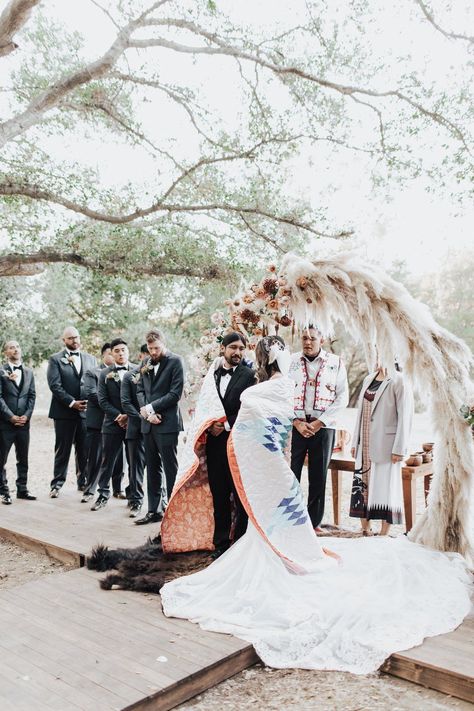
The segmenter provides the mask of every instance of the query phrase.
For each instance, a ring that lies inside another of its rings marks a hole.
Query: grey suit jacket
[[[161,359],[156,378],[150,373],[143,372],[137,384],[137,396],[140,407],[151,404],[155,412],[161,414],[162,422],[158,425],[151,425],[147,420],[141,419],[142,434],[150,433],[152,427],[156,427],[160,433],[176,433],[184,429],[178,403],[182,395],[184,384],[184,373],[182,359],[177,355],[169,351]]]
[[[9,422],[10,418],[15,415],[21,416],[26,414],[28,421],[21,429],[28,428],[35,404],[36,396],[34,375],[32,369],[23,365],[23,376],[19,387],[4,374],[0,374],[0,429],[8,429],[16,426]],[[10,372],[9,365],[5,363],[1,367],[1,371]]]
[[[84,374],[83,383],[83,391],[85,399],[87,399],[86,422],[87,428],[101,431],[104,417],[104,412],[101,408],[98,401],[98,380],[100,372],[106,367],[102,365],[100,366],[89,370]]]
[[[126,438],[128,440],[138,439],[141,435],[141,425],[140,406],[137,397],[137,384],[132,380],[132,376],[136,377],[140,371],[140,365],[132,371],[128,371],[124,376],[121,385],[120,394],[123,410],[128,416]]]
[[[372,462],[377,463],[390,462],[392,454],[404,456],[407,452],[413,417],[413,398],[411,390],[400,374],[396,373],[383,381],[378,390],[373,401],[370,428],[369,456]],[[360,467],[362,458],[362,442],[361,431],[363,398],[366,390],[376,376],[376,372],[368,375],[364,380],[359,398],[357,416],[352,443],[352,447],[356,449],[356,468]]]
[[[123,429],[115,421],[116,417],[121,414],[125,414],[121,399],[121,381],[113,378],[106,377],[111,373],[115,373],[116,365],[101,369],[98,380],[98,399],[100,407],[105,412],[102,428],[102,434],[123,434]],[[129,370],[133,370],[136,368],[135,364],[129,363]]]
[[[83,378],[85,372],[97,366],[96,358],[88,353],[80,352],[81,370],[77,373],[75,366],[67,361],[67,351],[63,350],[50,357],[48,365],[47,374],[48,385],[52,393],[52,398],[49,413],[49,417],[53,419],[74,419],[78,417],[85,418],[87,414],[71,408],[70,404],[75,400],[84,399]]]

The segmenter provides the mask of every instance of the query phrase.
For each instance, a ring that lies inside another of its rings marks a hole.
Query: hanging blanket
[[[237,491],[252,523],[265,541],[282,560],[291,572],[303,574],[320,567],[329,552],[321,549],[311,523],[300,485],[287,463],[285,453],[289,445],[293,415],[294,381],[286,377],[282,377],[264,382],[246,390],[241,397],[241,409],[228,442],[228,456],[232,474]]]
[[[219,357],[214,361],[204,379],[193,419],[190,425],[184,450],[180,457],[179,469],[173,491],[162,522],[161,531],[163,552],[185,552],[197,550],[213,550],[214,519],[212,498],[207,475],[206,452],[207,429],[215,422],[223,422],[226,418],[225,412],[217,391],[214,374],[223,359]]]

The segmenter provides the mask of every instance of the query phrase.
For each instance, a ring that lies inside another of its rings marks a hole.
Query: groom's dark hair
[[[242,342],[244,346],[247,346],[247,342],[243,334],[236,332],[231,332],[224,336],[222,340],[222,345],[224,348],[238,340]]]
[[[162,332],[156,328],[153,328],[146,334],[145,339],[147,343],[151,343],[157,340],[162,341],[164,341],[164,336]]]

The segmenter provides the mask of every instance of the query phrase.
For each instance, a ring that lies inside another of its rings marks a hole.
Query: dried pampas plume
[[[473,550],[469,528],[469,512],[474,464],[474,448],[470,429],[460,417],[459,408],[464,402],[473,402],[474,388],[469,376],[472,354],[465,343],[436,323],[427,307],[413,298],[405,287],[372,265],[362,263],[358,257],[348,254],[312,262],[292,254],[287,254],[281,266],[279,276],[286,279],[291,292],[289,307],[297,324],[302,327],[313,321],[326,333],[331,333],[335,321],[341,321],[345,327],[362,346],[369,370],[374,368],[377,348],[380,361],[389,368],[397,355],[404,366],[404,375],[412,381],[425,400],[430,400],[431,414],[435,431],[436,453],[433,478],[427,508],[408,536],[411,540],[442,551],[459,552],[471,562]],[[304,282],[304,289],[296,288]]]

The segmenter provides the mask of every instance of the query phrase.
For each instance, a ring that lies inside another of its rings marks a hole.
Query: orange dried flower
[[[252,294],[248,294],[248,293],[244,295],[242,300],[243,300],[244,303],[249,304],[253,303],[255,299],[255,296]]]
[[[273,273],[276,272],[276,265],[272,263],[273,264],[268,265],[268,271]]]
[[[306,302],[310,304],[311,302],[312,304],[312,299],[308,297],[306,300]]]
[[[302,289],[305,289],[308,283],[308,280],[305,278],[307,277],[301,276],[303,277],[299,277],[296,281],[296,285]]]
[[[279,308],[279,301],[276,299],[272,299],[268,301],[267,305],[268,309],[275,311],[277,311]]]

